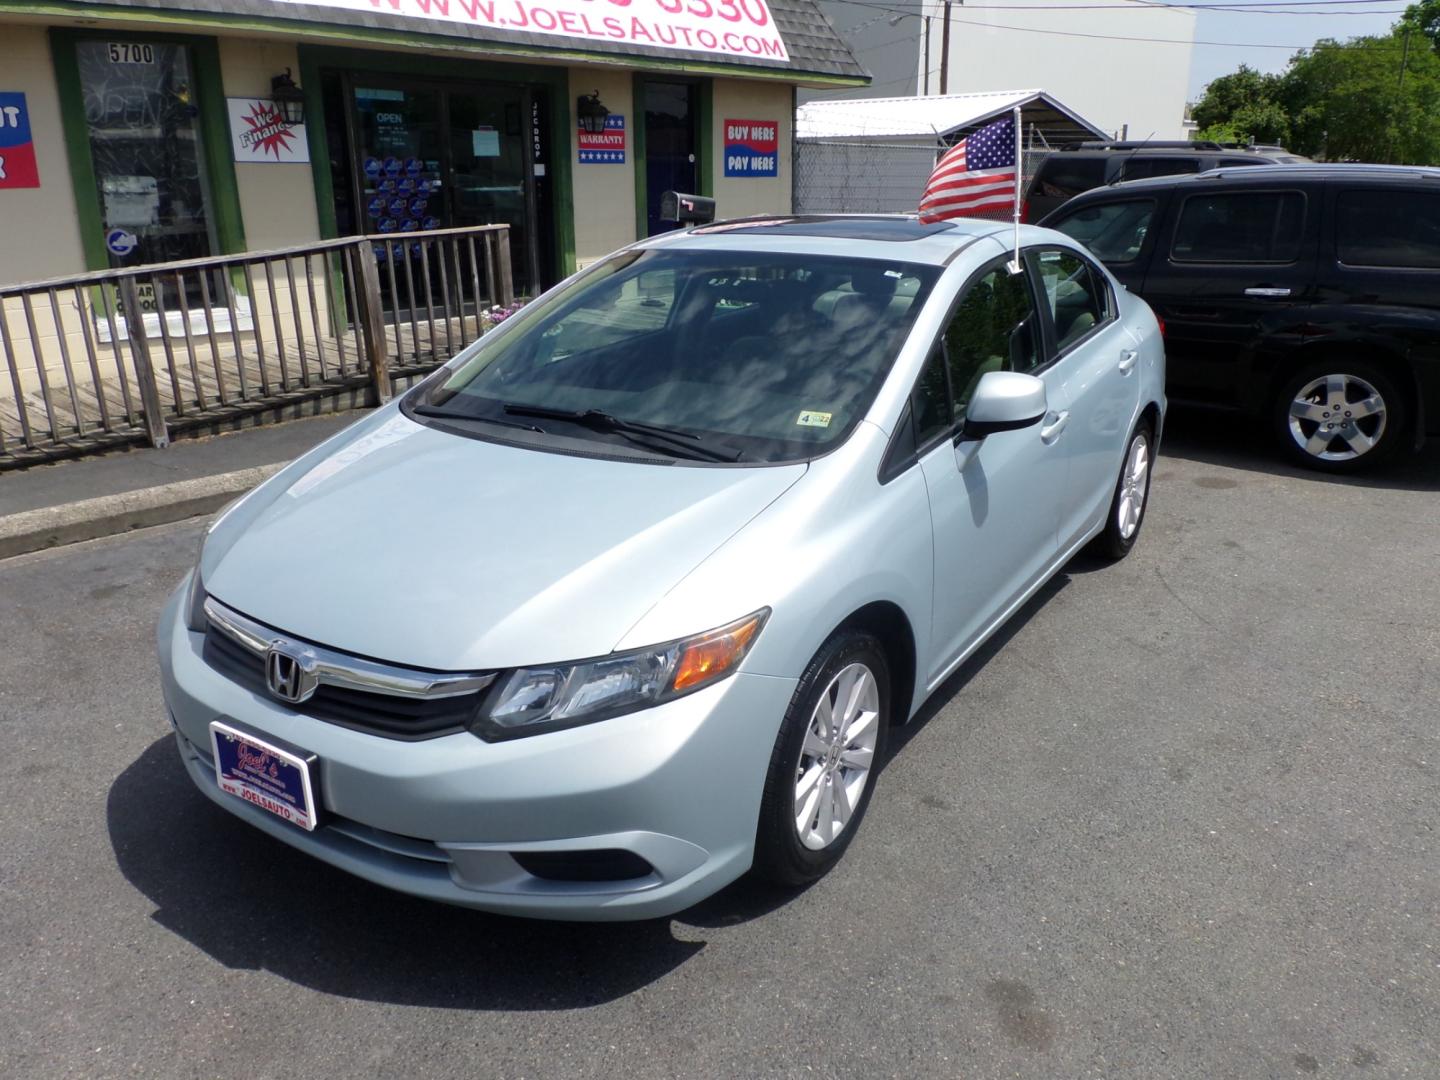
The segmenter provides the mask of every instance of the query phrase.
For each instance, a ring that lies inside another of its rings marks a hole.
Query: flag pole
[[[1015,133],[1015,184],[1013,205],[1014,257],[1008,268],[1012,274],[1022,273],[1020,230],[1022,202],[1023,162],[1022,139],[1022,117],[1020,104],[1013,108],[1013,117]]]

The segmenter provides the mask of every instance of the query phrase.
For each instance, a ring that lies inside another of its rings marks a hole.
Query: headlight
[[[487,742],[532,735],[593,722],[645,708],[694,692],[733,673],[755,641],[770,611],[765,609],[723,627],[689,638],[649,648],[562,665],[517,669],[505,677],[471,729]]]
[[[201,571],[201,564],[206,541],[225,516],[239,503],[244,495],[223,506],[211,520],[202,534],[190,580],[185,609],[185,624],[191,632],[204,633],[209,627],[204,611],[204,604],[207,596]]]

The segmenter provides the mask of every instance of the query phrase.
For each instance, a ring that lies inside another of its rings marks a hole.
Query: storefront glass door
[[[510,225],[511,257],[517,294],[528,293],[537,279],[532,180],[523,118],[529,113],[528,92],[524,87],[475,87],[381,80],[355,74],[352,78],[354,129],[354,181],[360,227],[364,232],[399,235],[425,230],[486,224]],[[402,249],[391,244],[389,251],[415,260],[421,255],[419,244]]]
[[[677,223],[662,221],[660,217],[660,201],[665,190],[697,194],[698,175],[697,152],[698,91],[695,84],[646,80],[643,84],[647,222],[646,236],[680,227]]]

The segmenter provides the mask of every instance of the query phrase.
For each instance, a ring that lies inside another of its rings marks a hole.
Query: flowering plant
[[[527,302],[527,298],[517,298],[510,306],[494,305],[481,312],[481,320],[482,332],[487,332],[494,328],[521,309]]]

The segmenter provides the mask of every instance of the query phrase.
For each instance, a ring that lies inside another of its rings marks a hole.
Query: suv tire
[[[1402,443],[1408,420],[1406,405],[1391,377],[1379,368],[1363,361],[1336,359],[1308,363],[1282,382],[1271,407],[1271,429],[1289,459],[1305,467],[1333,473],[1349,473],[1376,466],[1392,456]]]

